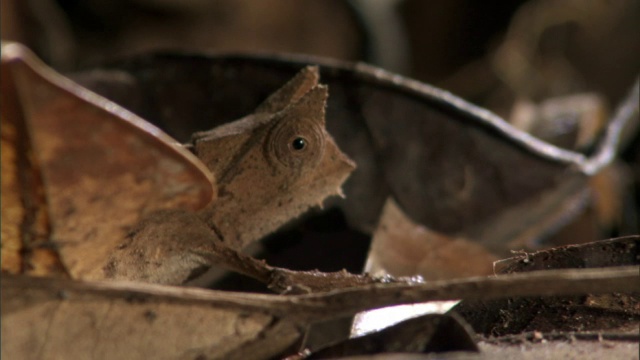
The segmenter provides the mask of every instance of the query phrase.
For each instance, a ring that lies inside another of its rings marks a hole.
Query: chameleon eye
[[[308,118],[297,118],[295,119],[281,121],[270,130],[266,143],[266,148],[269,161],[276,166],[283,166],[289,169],[300,169],[313,167],[319,162],[324,152],[325,140],[324,132],[320,124]]]
[[[298,151],[302,150],[306,147],[307,143],[307,141],[302,137],[297,137],[292,141],[291,146],[293,149]]]

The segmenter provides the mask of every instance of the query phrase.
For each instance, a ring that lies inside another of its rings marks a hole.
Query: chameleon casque
[[[218,246],[240,250],[331,195],[341,195],[341,185],[356,166],[337,146],[325,129],[325,110],[328,88],[318,84],[318,68],[307,67],[272,95],[249,116],[209,131],[194,134],[190,144],[181,145],[157,128],[123,108],[77,85],[49,69],[20,44],[2,44],[2,115],[3,271],[16,273],[65,274],[75,279],[91,280],[110,279],[138,280],[157,283],[179,284],[190,278],[195,271],[212,265],[212,254]]]

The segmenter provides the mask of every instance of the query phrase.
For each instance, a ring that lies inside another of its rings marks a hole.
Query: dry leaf
[[[202,355],[206,358],[266,358],[278,355],[299,340],[305,327],[313,322],[336,318],[379,307],[433,300],[470,299],[490,299],[519,296],[623,292],[640,291],[638,266],[624,268],[589,270],[560,270],[435,282],[420,285],[382,284],[312,295],[290,296],[247,294],[164,286],[151,284],[112,282],[86,282],[63,279],[5,275],[0,279],[2,291],[2,358],[8,358],[193,358]]]
[[[414,222],[406,216],[391,198],[385,205],[378,228],[374,234],[370,251],[365,271],[375,276],[389,275],[396,276],[409,276],[420,275],[426,280],[437,280],[479,275],[492,275],[492,262],[498,259],[478,243],[462,238],[453,238],[433,231]]]
[[[192,289],[147,287],[141,284],[125,285],[121,283],[97,284],[54,280],[44,278],[2,277],[2,357],[18,359],[150,359],[265,359],[282,352],[300,338],[303,330],[292,323],[275,316],[268,308],[257,305],[260,301],[245,306],[231,295],[227,300],[223,293],[218,301],[206,291]]]
[[[213,177],[195,158],[154,127],[122,108],[66,80],[44,66],[24,48],[16,44],[2,44],[2,67],[15,89],[2,89],[18,95],[10,105],[19,109],[9,114],[19,117],[9,120],[25,127],[34,166],[42,176],[47,211],[52,230],[50,240],[67,271],[75,278],[100,278],[105,259],[122,240],[129,230],[142,216],[163,208],[199,208],[211,201],[213,193]],[[23,245],[30,234],[21,232]],[[25,195],[33,189],[22,189],[22,199]],[[3,241],[15,241],[3,237]]]
[[[545,332],[602,331],[617,333],[637,333],[637,324],[640,319],[640,292],[636,291],[624,294],[614,293],[582,296],[543,298],[538,297],[484,301],[464,301],[453,309],[459,313],[479,332],[486,335],[516,334],[535,330]],[[496,273],[505,274],[534,271],[544,269],[593,268],[617,267],[639,264],[640,236],[630,236],[621,238],[584,244],[559,247],[533,253],[524,253],[515,257],[495,262]]]
[[[50,240],[51,228],[41,170],[38,166],[27,127],[23,120],[24,111],[19,103],[15,85],[14,75],[9,67],[4,65],[6,57],[3,43],[2,74],[2,88],[0,94],[2,98],[1,112],[2,120],[1,124],[2,168],[2,270],[13,274],[22,273],[37,275],[55,274],[61,276],[69,276]]]
[[[494,264],[495,272],[501,274],[549,269],[576,268],[596,268],[618,266],[636,265],[640,263],[640,236],[629,236],[619,238],[599,241],[577,245],[564,246],[530,253],[525,252],[514,257],[498,261]]]

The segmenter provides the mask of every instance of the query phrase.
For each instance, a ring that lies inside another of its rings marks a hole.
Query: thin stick
[[[324,296],[317,294],[303,296],[299,304],[303,309],[299,309],[307,316],[322,317],[316,311],[321,313],[332,312],[336,317],[381,307],[419,302],[456,300],[460,299],[475,300],[533,296],[556,296],[598,294],[617,292],[626,293],[640,292],[640,266],[587,269],[571,269],[536,271],[489,277],[478,277],[428,283],[415,285],[399,284],[377,284],[330,293]]]
[[[240,293],[140,283],[102,282],[83,282],[64,279],[3,275],[1,279],[3,299],[9,289],[19,290],[18,294],[27,291],[41,291],[49,293],[51,297],[58,298],[64,292],[66,298],[91,295],[104,298],[135,299],[152,302],[205,303],[209,306],[231,307],[240,310],[267,313],[301,323],[331,319],[381,307],[439,300],[455,300],[459,299],[480,300],[527,296],[552,296],[598,294],[617,292],[624,293],[640,292],[640,266],[590,269],[570,269],[537,271],[489,277],[478,277],[413,285],[397,283],[393,284],[374,284],[343,290],[305,295],[268,295]]]

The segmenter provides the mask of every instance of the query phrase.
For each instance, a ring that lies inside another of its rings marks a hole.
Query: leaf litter
[[[48,247],[56,269],[63,265],[69,273],[61,274],[51,269],[46,275],[62,275],[58,278],[3,275],[2,328],[7,333],[20,329],[11,342],[3,337],[3,354],[43,357],[101,355],[133,358],[153,356],[172,358],[178,357],[225,358],[265,358],[293,352],[311,323],[382,306],[431,300],[480,299],[546,295],[586,295],[586,305],[610,309],[620,304],[623,308],[634,301],[633,292],[637,292],[637,266],[597,270],[544,270],[529,274],[499,275],[495,277],[432,282],[427,284],[408,284],[399,279],[385,285],[382,279],[344,273],[324,274],[316,271],[300,272],[271,267],[263,262],[237,252],[248,241],[242,240],[215,247],[216,260],[270,284],[277,290],[290,293],[314,293],[318,294],[277,296],[229,293],[133,283],[109,282],[96,283],[82,280],[84,268],[60,255],[65,242]],[[3,120],[3,169],[14,176],[30,171],[42,177],[47,195],[56,187],[55,170],[60,159],[72,158],[73,153],[51,156],[59,144],[43,135],[32,136],[45,129],[16,129],[24,125],[5,126]],[[98,227],[94,232],[110,241],[143,233],[146,229],[175,228],[174,222],[181,224],[180,233],[198,232],[198,221],[192,223],[188,212],[174,210],[160,210],[143,194],[145,205],[132,205],[135,221],[126,216],[117,220],[125,224],[135,224],[143,213],[151,226],[133,227],[112,237]],[[198,169],[189,176],[200,177],[203,187],[193,191],[210,192],[209,196],[186,196],[184,200],[172,197],[157,200],[170,208],[188,205],[190,199],[210,200],[216,192],[207,190],[220,184],[186,152],[176,149],[174,142],[165,138],[162,145],[176,158]],[[15,249],[26,245],[15,220],[11,227],[3,229],[3,271],[30,275],[21,264],[26,261]],[[50,210],[61,206],[55,196],[69,196],[58,190],[46,200],[38,200],[40,211],[45,208],[53,229],[43,226],[45,242],[65,237],[77,230],[58,220],[70,212]],[[374,148],[391,159],[403,157],[403,145],[387,148],[389,131],[382,129],[374,143]],[[32,140],[35,151],[48,156],[14,160],[19,155],[15,133],[21,131],[22,139]],[[399,205],[420,222],[444,231],[448,225],[419,212],[406,200]],[[170,265],[165,276],[177,276],[177,280],[150,280],[156,282],[182,283],[198,265],[178,258],[176,265],[188,270],[178,275]],[[24,199],[33,188],[20,188],[16,180],[3,176],[3,190],[18,191]],[[22,199],[14,199],[6,214],[37,214],[39,210],[25,209]],[[51,94],[43,90],[39,97],[24,100],[35,105],[27,114],[37,113],[41,101]],[[150,281],[134,268],[124,279]],[[398,172],[389,168],[397,165],[396,160],[384,160],[381,167],[388,173]],[[97,337],[80,337],[76,346],[68,346],[72,339],[85,332],[96,333]],[[175,171],[175,167],[162,162],[166,155],[149,163]],[[3,88],[3,119],[22,116],[6,111]],[[7,239],[9,265],[5,268],[5,234],[16,234]],[[213,136],[238,134],[226,127]],[[628,264],[627,260],[614,259],[607,264],[619,266]],[[206,226],[207,237],[215,237],[217,232]],[[389,350],[414,350],[410,344]],[[217,171],[213,171],[217,181],[226,179]],[[41,325],[43,317],[49,320],[48,330]],[[39,333],[43,343],[34,342],[34,335]],[[465,215],[461,212],[456,219],[464,223]],[[96,187],[83,184],[90,194]],[[66,330],[52,334],[51,327]],[[154,169],[142,178],[153,178]],[[517,261],[542,257],[536,254]],[[356,353],[367,345],[355,345]],[[78,173],[65,172],[59,175],[74,176]],[[54,105],[64,108],[67,104],[62,101]],[[9,245],[16,236],[23,239]],[[261,236],[253,233],[251,242]],[[87,144],[77,141],[79,149]],[[626,294],[612,297],[611,292]],[[61,179],[73,183],[79,179]],[[485,141],[481,134],[475,141]],[[81,221],[81,231],[88,231]],[[534,331],[533,340],[541,338]],[[393,195],[401,199],[397,192],[392,190]],[[129,318],[141,321],[121,321]],[[148,127],[137,120],[139,126]],[[3,194],[3,220],[5,211]],[[99,270],[109,270],[109,265]]]

